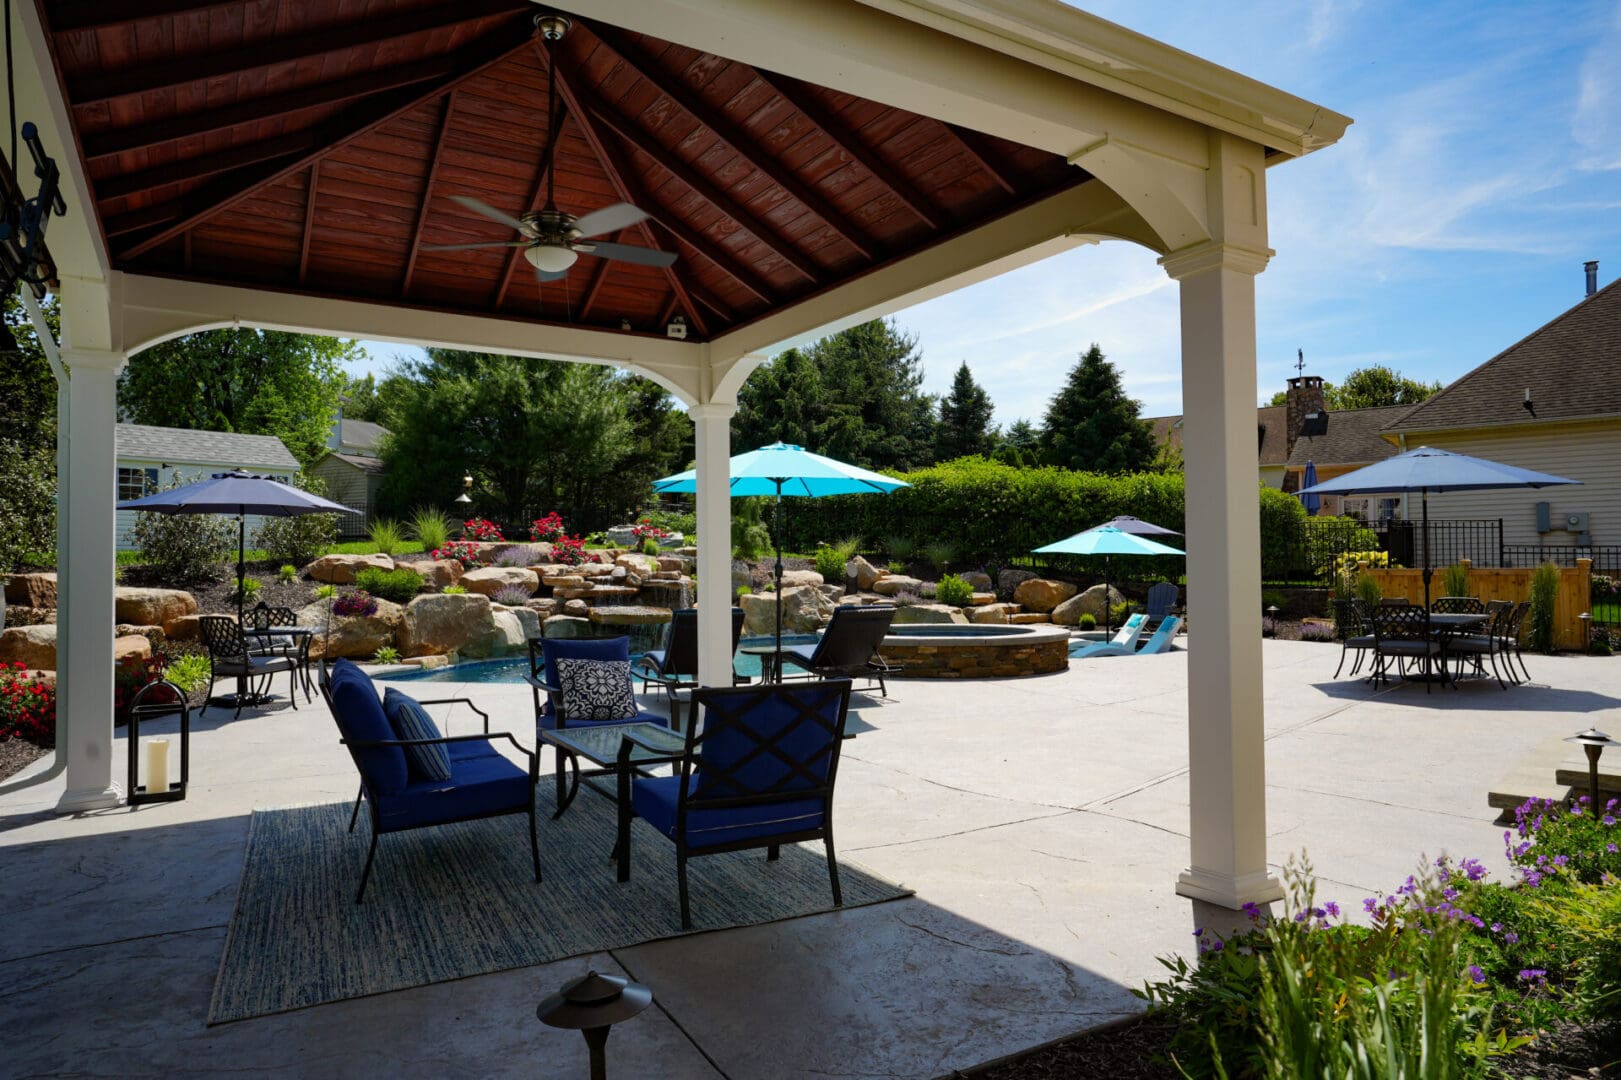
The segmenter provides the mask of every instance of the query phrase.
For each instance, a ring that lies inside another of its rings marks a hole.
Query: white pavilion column
[[[62,348],[62,358],[68,372],[68,431],[66,499],[57,512],[67,515],[72,542],[58,568],[66,590],[67,623],[58,636],[59,680],[73,684],[66,706],[66,755],[66,790],[56,808],[66,813],[116,806],[123,796],[113,777],[113,640],[116,545],[115,528],[115,477],[116,381],[125,361],[123,352]]]
[[[695,430],[697,488],[696,501],[698,538],[697,593],[699,616],[699,682],[705,686],[731,686],[732,656],[730,621],[732,602],[731,581],[730,422],[736,406],[729,403],[706,403],[689,407]]]
[[[1174,252],[1159,261],[1180,286],[1188,595],[1191,636],[1189,647],[1190,866],[1178,877],[1178,893],[1229,908],[1279,899],[1283,888],[1267,867],[1258,477],[1256,451],[1256,349],[1255,278],[1267,264],[1264,165],[1259,146],[1214,135],[1207,193],[1213,239]]]

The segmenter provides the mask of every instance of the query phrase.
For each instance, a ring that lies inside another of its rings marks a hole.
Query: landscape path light
[[[1601,817],[1598,786],[1598,766],[1600,758],[1605,748],[1615,744],[1615,740],[1595,728],[1591,728],[1566,738],[1566,742],[1582,745],[1586,754],[1589,766],[1589,796],[1592,815],[1596,818]]]
[[[650,988],[618,976],[602,975],[592,970],[585,975],[566,983],[554,994],[542,1000],[537,1007],[536,1017],[547,1025],[559,1028],[580,1030],[586,1039],[590,1054],[590,1080],[606,1080],[605,1045],[612,1025],[636,1016],[652,1004],[653,996]]]

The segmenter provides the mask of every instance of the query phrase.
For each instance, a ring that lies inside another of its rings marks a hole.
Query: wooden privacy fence
[[[1581,615],[1590,613],[1592,559],[1578,558],[1575,568],[1560,568],[1560,585],[1554,613],[1555,645],[1560,649],[1583,650],[1587,648],[1587,626]],[[1475,568],[1463,560],[1470,569],[1468,594],[1484,601],[1505,600],[1518,603],[1529,600],[1533,568]],[[1378,584],[1384,597],[1404,597],[1417,605],[1424,602],[1424,588],[1421,569],[1394,569],[1369,567],[1362,563],[1359,572],[1367,574]],[[1436,569],[1432,578],[1431,598],[1443,595],[1443,571]]]

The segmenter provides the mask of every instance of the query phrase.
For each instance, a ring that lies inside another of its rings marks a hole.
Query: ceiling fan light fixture
[[[574,265],[578,258],[578,253],[571,249],[560,245],[532,245],[524,250],[524,257],[534,267],[542,272],[555,273],[567,270]]]

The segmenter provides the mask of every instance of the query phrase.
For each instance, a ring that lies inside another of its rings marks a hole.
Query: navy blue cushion
[[[765,804],[705,810],[688,810],[686,838],[689,848],[699,848],[765,838],[819,828],[823,825],[823,800],[818,796]],[[636,814],[670,839],[676,839],[676,810],[679,776],[636,779],[632,785],[632,804]]]
[[[702,798],[724,798],[769,793],[787,796],[826,785],[838,735],[836,729],[842,696],[813,684],[762,689],[757,692],[717,694],[705,714],[698,781],[693,794]]]
[[[437,824],[506,811],[528,810],[533,792],[527,771],[491,749],[488,743],[478,740],[453,746],[482,746],[487,752],[472,756],[452,755],[450,781],[414,780],[397,793],[378,800],[377,807],[381,829],[387,831]]]
[[[383,707],[399,739],[439,739],[442,735],[433,719],[417,701],[390,686],[384,692]],[[451,779],[451,763],[445,744],[404,747],[412,779],[445,781]]]
[[[371,679],[355,665],[340,661],[333,669],[331,680],[332,707],[336,721],[345,739],[354,742],[394,740],[397,736],[384,711]],[[405,755],[400,747],[374,747],[355,750],[356,760],[374,794],[378,796],[395,794],[406,787],[409,777]]]

